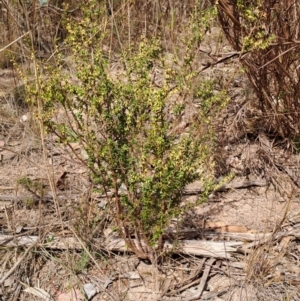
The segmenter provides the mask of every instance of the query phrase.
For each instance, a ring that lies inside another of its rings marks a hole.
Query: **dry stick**
[[[4,282],[16,269],[27,255],[32,248],[38,243],[36,242],[31,246],[27,248],[27,249],[22,256],[18,260],[10,270],[2,277],[0,281],[0,285],[2,285]]]
[[[168,296],[173,295],[177,295],[181,292],[198,283],[201,282],[202,278],[194,280],[197,276],[199,274],[200,274],[203,268],[206,258],[203,258],[194,274],[190,277],[189,278],[184,280],[180,285],[183,285],[179,288],[174,290],[172,290],[168,293],[167,294]],[[178,285],[179,284],[175,285],[178,286]]]
[[[21,36],[10,43],[1,49],[0,50],[1,53],[3,51],[18,41],[24,37],[29,34],[30,31],[27,32]]]
[[[18,152],[6,147],[0,146],[0,150],[5,150],[9,152],[14,153],[14,154],[23,158],[32,164],[36,166],[36,167],[41,169],[42,167],[41,165],[36,163],[28,158],[28,157],[24,155],[19,152]]]
[[[203,275],[201,279],[201,281],[198,288],[199,292],[194,296],[188,299],[188,301],[197,300],[195,299],[200,299],[200,298],[202,294],[209,275],[209,273],[211,269],[212,265],[215,261],[216,260],[215,258],[211,258],[208,262],[206,267],[205,268]]]
[[[86,247],[82,241],[78,236],[72,227],[68,224],[67,225],[68,227],[72,232],[82,247],[89,256],[94,263],[100,271],[103,271],[97,262]]]
[[[207,279],[213,263],[214,263],[216,259],[212,258],[207,262],[207,264],[205,268],[204,272],[199,285],[197,294],[196,294],[192,296],[187,298],[181,299],[183,301],[191,301],[200,299],[202,294],[204,290],[205,285],[207,281]]]
[[[299,47],[299,44],[297,44],[293,46],[285,51],[281,53],[271,60],[263,65],[264,66],[259,67],[258,70],[263,68],[270,64],[271,63],[276,60],[280,57],[292,50],[297,47]]]

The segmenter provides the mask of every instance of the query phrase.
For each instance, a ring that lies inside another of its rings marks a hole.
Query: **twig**
[[[200,299],[201,296],[204,290],[205,285],[207,281],[207,279],[213,263],[214,263],[216,259],[214,258],[210,258],[206,266],[198,288],[198,293],[192,297],[187,299],[186,301],[190,301],[198,299]]]
[[[16,155],[21,157],[22,158],[26,159],[28,162],[32,164],[38,168],[42,168],[43,167],[39,164],[31,160],[26,156],[22,154],[21,153],[5,147],[1,146],[0,145],[0,150],[4,150],[12,153]],[[1,53],[1,49],[0,51]]]
[[[68,227],[72,232],[82,247],[89,256],[91,260],[92,260],[99,270],[99,271],[103,271],[95,259],[86,247],[84,243],[82,241],[78,236],[73,228],[68,224],[66,224]]]
[[[72,10],[65,10],[53,5],[49,4],[48,3],[48,7],[49,7],[60,12],[67,13],[71,14],[72,13],[79,9],[78,7]],[[41,7],[43,7],[42,5]]]
[[[271,60],[266,63],[262,66],[258,68],[258,70],[263,68],[270,64],[271,63],[276,60],[280,57],[292,50],[297,47],[299,47],[299,44],[296,44],[285,51],[281,53]]]
[[[165,294],[169,296],[172,295],[178,295],[178,293],[179,293],[194,285],[199,283],[202,280],[200,279],[193,280],[202,272],[203,268],[203,266],[206,260],[206,258],[203,258],[196,270],[192,275],[180,283],[175,286],[180,288],[176,289],[173,289],[171,288],[169,293]],[[174,285],[173,287],[175,287]]]
[[[190,297],[179,299],[182,301],[187,301],[200,300],[202,294],[204,290],[207,280],[208,277],[212,266],[216,259],[212,258],[210,259],[209,259],[206,266],[202,277],[198,288],[198,292],[194,295]],[[163,298],[162,300],[164,300]]]
[[[10,270],[2,277],[0,281],[0,285],[2,285],[7,278],[13,273],[24,259],[32,248],[38,243],[36,241],[34,244],[28,247],[24,253],[18,260]]]
[[[0,52],[4,51],[6,49],[21,39],[30,33],[30,31],[27,32],[21,36],[10,43],[1,49],[0,48]]]

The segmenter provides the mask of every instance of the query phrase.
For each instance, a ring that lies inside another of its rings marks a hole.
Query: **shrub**
[[[64,59],[57,57],[58,65],[47,69],[47,80],[41,75],[37,78],[38,84],[34,86],[27,85],[28,99],[41,103],[43,108],[37,116],[44,124],[48,132],[55,133],[62,143],[69,145],[73,141],[79,142],[88,154],[88,165],[93,181],[102,193],[106,194],[110,202],[118,229],[127,244],[139,257],[156,262],[162,254],[163,246],[163,235],[172,217],[177,216],[184,212],[190,205],[182,206],[181,199],[184,187],[198,178],[203,180],[205,190],[200,199],[202,200],[212,188],[212,182],[214,135],[211,119],[220,106],[226,101],[225,94],[212,94],[213,86],[211,81],[198,83],[194,80],[196,71],[191,69],[192,63],[191,49],[201,42],[199,32],[196,39],[192,36],[185,52],[189,58],[179,69],[176,63],[166,58],[160,39],[141,37],[138,43],[122,50],[119,59],[124,68],[116,75],[111,72],[109,54],[104,50],[105,22],[99,24],[100,10],[96,9],[95,2],[91,1],[86,8],[84,18],[77,23],[68,25],[69,34],[65,44],[71,51],[72,70],[67,70]],[[203,98],[203,106],[193,112],[186,123],[180,122],[192,95]],[[63,107],[65,117],[62,121],[55,118],[56,111]],[[161,79],[159,84],[155,79],[154,70],[161,70]],[[211,10],[209,15],[202,18],[207,23],[211,15]],[[198,26],[202,19],[197,19]]]

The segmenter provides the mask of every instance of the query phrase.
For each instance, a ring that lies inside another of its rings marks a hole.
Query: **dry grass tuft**
[[[264,243],[258,245],[252,249],[246,257],[246,277],[245,281],[246,285],[251,285],[253,288],[252,295],[256,296],[258,300],[295,300],[293,301],[300,300],[299,282],[299,278],[297,274],[295,274],[295,269],[290,268],[293,264],[293,258],[287,258],[290,251],[290,247],[289,242],[291,238],[288,236],[281,238],[276,235],[277,231],[282,226],[286,216],[285,215],[280,224],[269,238],[264,241]],[[282,269],[284,265],[286,268]]]

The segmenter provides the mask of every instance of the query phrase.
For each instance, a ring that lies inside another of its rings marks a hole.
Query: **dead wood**
[[[175,248],[173,242],[166,241],[164,245],[164,251],[167,252],[181,253],[206,257],[221,258],[227,259],[232,258],[231,254],[237,251],[237,248],[242,246],[243,242],[222,242],[195,240],[181,240]],[[42,247],[50,249],[67,249],[80,250],[83,248],[81,243],[74,237],[56,237],[54,238],[49,238],[48,242],[40,243],[37,244],[38,247]],[[15,237],[12,235],[0,235],[0,245],[3,247],[16,247],[31,246],[39,241],[39,236],[27,236]],[[125,252],[130,251],[123,239],[115,238],[106,239],[105,248],[108,250]],[[96,240],[96,244],[101,242]]]
[[[203,275],[201,278],[199,286],[197,292],[193,295],[189,297],[183,298],[173,298],[171,299],[169,298],[165,300],[180,301],[187,301],[200,300],[201,297],[205,287],[207,280],[209,276],[210,271],[215,260],[214,258],[210,258],[206,264],[203,274]],[[163,300],[165,299],[160,299]]]
[[[186,301],[198,300],[201,296],[204,290],[210,270],[211,270],[212,265],[215,261],[214,257],[213,259],[212,257],[207,263],[202,277],[198,288],[198,292],[193,296],[185,299],[183,300]]]
[[[192,273],[192,275],[180,283],[178,283],[170,288],[170,293],[167,294],[169,295],[177,295],[188,288],[197,284],[202,280],[200,279],[196,279],[201,272],[202,274],[204,263],[205,265],[206,258],[205,258],[203,259],[202,259],[199,265],[196,270]]]
[[[280,232],[275,234],[271,233],[258,233],[254,234],[250,233],[222,233],[222,238],[229,238],[240,241],[216,241],[194,240],[182,240],[177,242],[176,247],[174,245],[171,241],[166,241],[164,245],[164,251],[167,252],[172,251],[173,253],[194,255],[198,256],[215,258],[232,259],[232,254],[240,252],[241,249],[246,251],[246,250],[267,242],[271,239],[278,240],[286,236],[292,236],[300,239],[300,229],[297,228],[287,232]],[[82,250],[82,244],[74,237],[49,237],[47,242],[36,243],[40,240],[38,236],[20,236],[16,237],[12,235],[0,235],[0,246],[5,247],[18,247],[31,246],[35,243],[37,247],[43,247],[49,249],[65,249]],[[124,240],[119,238],[107,238],[105,244],[104,248],[111,251],[118,251],[125,252],[129,251]],[[219,236],[221,234],[212,232],[209,234],[210,238]],[[100,239],[96,239],[95,242],[100,244]],[[247,242],[252,241],[251,244]]]

